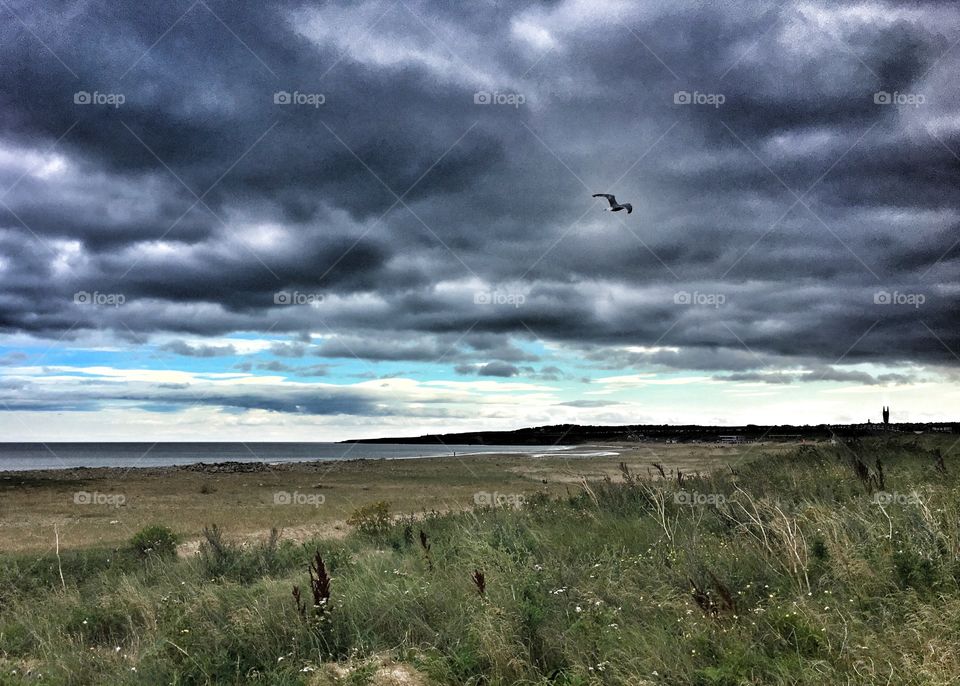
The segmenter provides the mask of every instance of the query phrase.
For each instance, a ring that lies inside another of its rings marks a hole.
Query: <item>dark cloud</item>
[[[274,356],[442,363],[461,373],[565,381],[560,368],[523,365],[541,360],[531,345],[549,343],[582,353],[595,369],[648,368],[713,371],[724,378],[783,383],[795,375],[761,370],[804,369],[796,378],[901,384],[899,377],[838,370],[841,363],[958,365],[958,299],[960,173],[955,41],[960,29],[949,4],[656,3],[618,10],[617,18],[577,11],[573,2],[452,5],[428,1],[393,6],[377,31],[363,31],[383,11],[372,3],[170,3],[147,10],[136,4],[64,2],[56,13],[39,13],[22,0],[0,10],[0,189],[0,331],[66,341],[100,330],[137,345],[157,334],[197,337],[255,332],[295,338],[271,348]],[[194,357],[234,355],[234,348],[177,340],[160,349]],[[632,216],[608,215],[589,195],[607,190],[635,204]],[[524,105],[475,105],[476,91],[523,94]],[[274,104],[277,91],[324,94],[321,106]],[[123,295],[119,307],[83,306],[73,297],[79,292]],[[120,107],[73,102],[78,91],[125,96]],[[877,92],[923,95],[923,106],[876,103]],[[926,296],[921,305],[875,303],[878,292]],[[679,92],[724,96],[722,105],[677,104]],[[680,293],[724,298],[720,305],[677,302]],[[274,360],[272,372],[313,373]]]
[[[476,373],[480,376],[511,377],[519,375],[520,371],[516,366],[502,362],[492,362],[487,364],[480,366]]]

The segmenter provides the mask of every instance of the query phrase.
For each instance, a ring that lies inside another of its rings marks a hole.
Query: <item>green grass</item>
[[[210,529],[200,555],[187,559],[138,554],[134,549],[69,551],[57,557],[8,556],[0,560],[0,683],[64,683],[267,684],[382,683],[379,668],[388,658],[410,666],[421,684],[949,684],[960,672],[960,468],[947,455],[945,472],[937,467],[935,439],[891,438],[853,444],[806,446],[785,455],[761,456],[732,470],[683,480],[650,481],[629,475],[570,489],[568,497],[532,497],[521,509],[493,508],[407,518],[336,541],[234,543]],[[312,606],[307,565],[318,548],[332,577],[330,606],[299,616],[291,593],[295,583]],[[481,597],[471,576],[478,569],[485,575],[485,592]],[[886,493],[877,504],[880,459]],[[420,544],[420,529],[428,535],[429,552]],[[856,459],[868,468],[857,475]]]

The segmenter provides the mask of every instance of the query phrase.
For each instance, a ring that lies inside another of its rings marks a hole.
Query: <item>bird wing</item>
[[[602,197],[606,198],[611,207],[617,206],[617,202],[615,196],[611,194],[605,194],[601,193],[599,194],[593,194],[592,198],[593,197]]]
[[[628,214],[632,213],[632,204],[628,203],[625,203],[621,206],[623,207],[627,210]]]

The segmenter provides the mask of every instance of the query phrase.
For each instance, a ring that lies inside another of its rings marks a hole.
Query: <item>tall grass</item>
[[[623,465],[619,479],[587,483],[560,500],[531,494],[523,508],[492,508],[395,520],[336,543],[319,540],[297,545],[276,535],[263,544],[240,546],[209,527],[199,555],[180,561],[128,551],[63,552],[64,592],[55,559],[4,558],[0,575],[0,682],[18,683],[21,678],[68,684],[377,683],[370,660],[397,659],[414,667],[429,684],[950,684],[960,675],[960,468],[931,443],[893,438],[848,444],[807,446],[780,457],[766,457],[710,474],[638,478]],[[334,663],[355,665],[349,675],[328,669]]]

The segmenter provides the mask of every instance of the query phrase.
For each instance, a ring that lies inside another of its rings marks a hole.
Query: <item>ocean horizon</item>
[[[129,468],[175,466],[202,463],[243,462],[283,463],[322,460],[374,459],[404,459],[489,453],[536,454],[566,450],[572,446],[400,444],[311,442],[8,442],[0,444],[0,472],[103,467]]]

